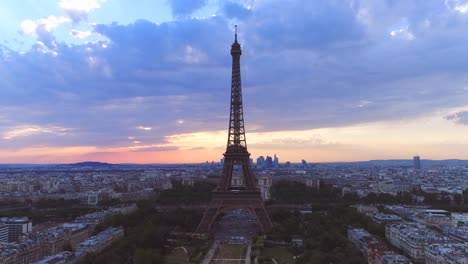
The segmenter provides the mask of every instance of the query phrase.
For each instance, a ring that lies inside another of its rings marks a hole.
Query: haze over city
[[[457,0],[433,1],[287,1],[257,1],[175,0],[161,1],[71,0],[23,1],[5,0],[0,6],[0,142],[0,163],[63,163],[90,160],[118,163],[186,163],[219,160],[225,148],[229,108],[231,60],[228,50],[233,40],[234,24],[238,24],[238,37],[243,49],[241,61],[245,123],[250,151],[253,157],[276,154],[284,161],[298,162],[302,159],[314,162],[410,158],[415,155],[433,159],[468,159],[468,72],[467,49],[468,1]]]

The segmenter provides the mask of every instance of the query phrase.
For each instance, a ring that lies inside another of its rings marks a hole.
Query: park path
[[[214,255],[219,244],[218,245],[218,241],[214,241],[213,245],[212,246],[209,250],[205,256],[205,257],[202,262],[202,264],[210,264],[211,261]]]
[[[245,260],[245,264],[251,264],[251,251],[252,243],[251,239],[248,243],[247,251]]]

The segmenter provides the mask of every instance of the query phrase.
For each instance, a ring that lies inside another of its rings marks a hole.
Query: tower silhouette
[[[217,186],[212,195],[212,199],[197,229],[196,233],[205,233],[210,231],[213,223],[219,215],[225,210],[236,208],[246,208],[256,216],[257,222],[262,232],[265,233],[271,229],[272,223],[262,200],[260,191],[257,187],[255,178],[251,170],[250,161],[250,154],[247,150],[247,145],[245,133],[243,111],[241,79],[240,64],[240,57],[242,53],[240,45],[237,41],[237,26],[236,26],[234,42],[231,47],[232,63],[231,97],[229,126],[226,152],[224,154],[224,162],[222,174]],[[245,185],[241,188],[231,186],[232,178],[235,166],[239,166],[242,171]]]

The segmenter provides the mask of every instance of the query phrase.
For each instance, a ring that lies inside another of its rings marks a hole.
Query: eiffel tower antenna
[[[235,25],[235,43],[237,43],[237,25]]]

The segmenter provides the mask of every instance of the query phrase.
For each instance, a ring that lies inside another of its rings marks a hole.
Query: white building
[[[85,241],[79,244],[76,249],[77,252],[96,253],[101,251],[107,247],[120,238],[124,236],[124,231],[122,227],[117,228],[111,227],[102,232],[95,236],[91,237]]]
[[[386,252],[382,255],[378,256],[377,260],[377,264],[410,264],[412,263],[408,258],[404,256],[391,251],[387,251],[389,252]]]
[[[449,243],[453,241],[449,238],[441,235],[421,225],[414,223],[405,222],[403,223],[388,224],[386,227],[386,237],[389,242],[394,246],[402,250],[408,256],[413,260],[417,262],[424,262],[425,256],[425,246],[438,243]]]
[[[425,264],[437,264],[441,263],[448,264],[464,264],[468,263],[468,243],[454,243],[450,244],[435,244],[429,245],[425,247]]]
[[[455,223],[455,225],[468,225],[468,213],[451,213],[451,217],[452,219]]]

